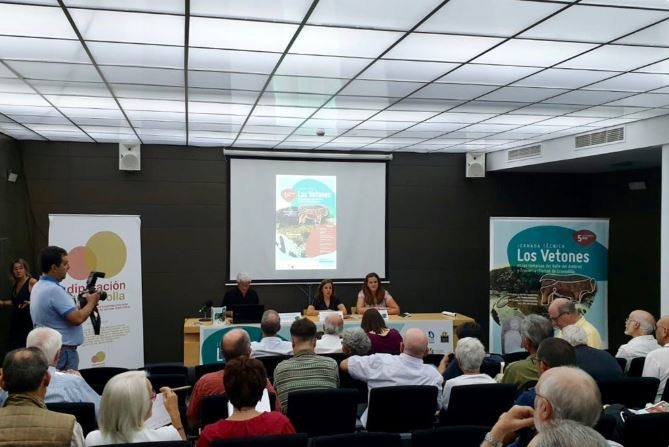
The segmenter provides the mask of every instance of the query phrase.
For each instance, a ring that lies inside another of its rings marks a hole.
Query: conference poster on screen
[[[275,266],[277,270],[333,270],[337,268],[337,242],[336,219],[337,213],[336,176],[282,175],[276,175],[276,217]]]
[[[608,340],[607,313],[609,219],[548,218],[490,218],[490,351],[500,353],[522,351],[520,327],[523,316],[530,314],[538,314],[548,317],[548,307],[555,298],[567,298],[574,302],[578,311],[597,328],[604,343]]]

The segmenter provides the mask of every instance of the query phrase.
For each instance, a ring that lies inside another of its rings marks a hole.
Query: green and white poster
[[[599,331],[605,348],[608,338],[607,314],[608,258],[609,219],[553,218],[490,218],[490,352],[507,353],[521,350],[520,323],[524,315],[533,314],[548,316],[548,307],[555,298],[566,298],[574,301],[577,309]]]

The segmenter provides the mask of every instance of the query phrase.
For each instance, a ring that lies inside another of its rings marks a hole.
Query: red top
[[[221,420],[215,423],[207,425],[201,433],[198,441],[195,447],[208,447],[213,440],[224,438],[234,438],[277,435],[288,434],[294,434],[295,430],[288,418],[279,412],[274,411],[270,412],[265,412],[251,419],[242,421]]]
[[[401,334],[396,330],[391,328],[388,333],[384,336],[369,332],[367,334],[371,342],[371,347],[370,354],[378,353],[399,354],[400,352],[400,345],[403,341]]]

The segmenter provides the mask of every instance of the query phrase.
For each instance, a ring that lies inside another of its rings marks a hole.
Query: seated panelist
[[[323,279],[320,283],[317,296],[315,296],[309,305],[306,314],[310,316],[318,315],[321,310],[341,311],[343,315],[347,315],[347,310],[345,306],[335,295],[334,284],[332,280],[328,279]]]
[[[255,290],[251,288],[251,277],[246,273],[238,273],[236,279],[237,284],[235,288],[228,290],[225,294],[221,306],[227,307],[226,316],[233,316],[233,310],[236,305],[251,304],[259,304],[259,297]]]
[[[381,285],[379,275],[373,272],[366,275],[361,291],[358,293],[356,309],[356,313],[360,314],[364,314],[366,310],[370,308],[381,309],[387,309],[389,315],[400,315],[400,307],[387,290]]]

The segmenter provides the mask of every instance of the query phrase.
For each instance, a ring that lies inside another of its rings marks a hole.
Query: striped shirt
[[[338,364],[334,359],[327,357],[317,355],[312,351],[301,351],[296,353],[292,358],[284,360],[278,364],[274,372],[274,387],[281,404],[282,412],[287,414],[287,408],[288,394],[293,391],[319,389],[337,388],[339,383]]]

